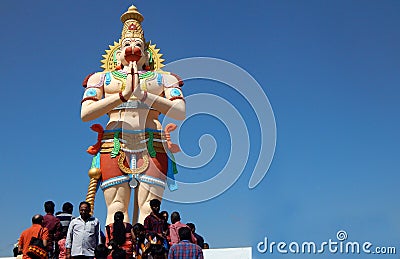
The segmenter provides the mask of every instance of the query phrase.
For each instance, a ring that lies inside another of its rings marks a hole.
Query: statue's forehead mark
[[[132,23],[128,28],[130,30],[136,30],[136,25]]]

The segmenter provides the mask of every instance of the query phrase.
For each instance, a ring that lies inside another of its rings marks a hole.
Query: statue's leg
[[[164,153],[158,152],[155,157],[151,157],[147,170],[136,177],[139,181],[138,190],[136,195],[139,209],[139,213],[138,222],[142,224],[144,223],[144,219],[151,213],[150,202],[153,198],[162,201],[162,197],[164,192],[164,189],[168,167],[168,156]],[[139,160],[141,163],[141,158]]]
[[[115,212],[120,211],[124,213],[124,222],[130,222],[128,212],[129,203],[130,201],[131,189],[128,183],[124,183],[110,187],[104,190],[104,196],[107,208],[107,212],[106,225],[114,222],[114,216]]]
[[[139,213],[139,217],[138,222],[142,224],[144,223],[144,219],[151,213],[150,202],[153,199],[159,199],[161,202],[164,191],[164,187],[158,186],[159,185],[150,184],[143,182],[141,182],[137,188],[138,188],[138,193],[137,197],[138,199]]]
[[[115,212],[120,211],[124,213],[124,221],[129,223],[130,222],[128,213],[128,209],[130,200],[131,193],[131,189],[128,183],[129,177],[122,172],[118,162],[120,158],[121,154],[114,158],[110,157],[110,153],[102,153],[100,159],[101,168],[102,176],[102,185],[106,185],[107,187],[103,189],[105,201],[107,207],[107,211],[106,226],[114,221],[114,216]],[[124,164],[125,166],[129,166],[125,159]],[[127,179],[120,179],[125,177]]]

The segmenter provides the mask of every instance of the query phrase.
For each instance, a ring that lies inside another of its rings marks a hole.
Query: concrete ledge
[[[231,259],[235,258],[246,259],[252,259],[252,248],[250,247],[243,247],[241,248],[227,248],[211,249],[207,249],[203,250],[204,258],[207,259]]]
[[[235,258],[246,259],[252,259],[252,248],[250,247],[243,247],[241,248],[227,248],[211,249],[207,249],[203,250],[204,258],[207,259],[231,259]],[[0,257],[0,259],[16,259],[16,257]]]

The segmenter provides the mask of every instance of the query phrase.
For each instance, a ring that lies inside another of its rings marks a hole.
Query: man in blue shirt
[[[199,245],[194,244],[189,241],[191,238],[191,230],[187,227],[181,227],[178,231],[179,237],[181,241],[177,244],[173,245],[170,250],[168,255],[168,259],[203,259],[203,254],[202,250]]]
[[[69,226],[66,241],[66,259],[70,259],[71,257],[74,259],[92,259],[94,256],[94,252],[97,245],[101,243],[100,230],[100,224],[98,219],[91,216],[90,214],[91,210],[91,205],[85,201],[80,203],[79,208],[80,216],[72,220]]]

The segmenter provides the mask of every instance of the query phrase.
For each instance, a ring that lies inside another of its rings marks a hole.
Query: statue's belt
[[[145,140],[135,141],[136,142],[127,141],[124,139],[118,139],[120,143],[120,149],[128,153],[140,153],[149,149],[153,149],[157,153],[166,153],[164,146],[165,143],[166,145],[166,141],[158,139],[153,139],[153,144],[152,142],[151,147],[149,147],[148,140],[144,139]],[[114,150],[115,146],[114,141],[113,139],[103,139],[103,143],[101,145],[100,153],[110,153]]]
[[[163,145],[166,141],[162,132],[147,132],[132,134],[123,134],[120,132],[110,132],[103,135],[100,153],[110,153],[112,157],[116,157],[119,155],[118,159],[118,163],[119,167],[124,173],[129,174],[138,174],[142,173],[147,170],[149,163],[149,154],[151,157],[155,157],[157,153],[166,153],[165,149]],[[143,160],[143,164],[137,168],[130,168],[125,165],[124,162],[126,158],[126,153],[135,154],[140,154]]]

